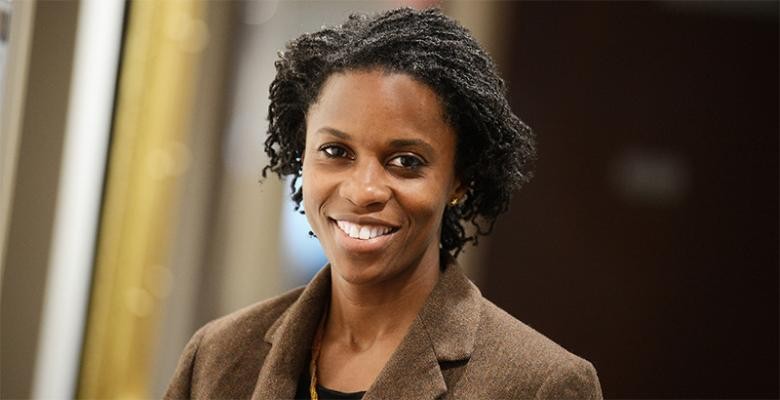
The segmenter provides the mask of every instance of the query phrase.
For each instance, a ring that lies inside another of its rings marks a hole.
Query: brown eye
[[[415,170],[424,165],[424,161],[418,157],[411,155],[400,155],[395,157],[389,161],[389,165],[406,169]]]
[[[326,145],[320,149],[327,157],[332,158],[348,158],[349,154],[346,149],[342,147],[333,145]]]

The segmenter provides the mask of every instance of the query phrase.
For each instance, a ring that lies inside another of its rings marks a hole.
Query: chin
[[[353,257],[349,257],[349,259],[336,260],[335,262],[331,262],[332,271],[344,280],[351,284],[358,285],[374,284],[383,280],[390,267],[381,262],[377,261],[371,262],[359,260]]]
[[[328,258],[331,262],[331,270],[343,280],[353,285],[370,285],[382,282],[388,278],[388,275],[392,275],[393,266],[384,260],[375,258],[371,260],[367,259],[362,259],[358,256],[351,255],[343,257]]]

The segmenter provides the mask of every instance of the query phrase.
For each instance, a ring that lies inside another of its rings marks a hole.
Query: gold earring
[[[457,206],[460,200],[458,197],[454,197],[449,203],[450,206]]]

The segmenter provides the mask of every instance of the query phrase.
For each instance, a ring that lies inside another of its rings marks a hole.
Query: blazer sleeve
[[[601,388],[596,371],[592,364],[584,360],[578,359],[561,365],[552,372],[542,384],[535,397],[537,399],[580,399],[599,400],[603,399]]]
[[[187,343],[179,360],[172,379],[163,398],[166,400],[181,399],[190,399],[192,395],[193,374],[197,353],[206,330],[207,325],[199,329]]]

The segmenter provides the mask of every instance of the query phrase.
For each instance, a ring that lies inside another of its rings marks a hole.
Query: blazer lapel
[[[439,363],[467,361],[471,355],[480,318],[480,292],[463,274],[457,265],[449,264],[404,339],[367,392],[363,399],[429,399],[443,397],[452,383],[446,380]],[[294,397],[301,372],[310,353],[312,340],[330,292],[330,267],[326,266],[315,277],[292,306],[280,316],[266,333],[265,339],[271,346],[257,380],[252,399],[289,399]]]
[[[310,353],[312,340],[330,293],[330,267],[326,266],[318,273],[304,290],[296,301],[278,318],[265,335],[265,340],[272,345],[261,369],[252,397],[253,400],[266,399],[292,399],[295,395],[299,376]]]
[[[413,324],[410,331],[396,350],[375,381],[364,396],[364,400],[383,399],[432,399],[441,397],[447,389],[436,355],[419,317]]]
[[[453,382],[447,382],[442,372],[440,362],[462,362],[469,359],[473,350],[480,317],[481,294],[474,284],[462,273],[457,265],[450,264],[445,270],[406,336],[366,394],[364,400],[381,399],[429,399],[443,397]]]

